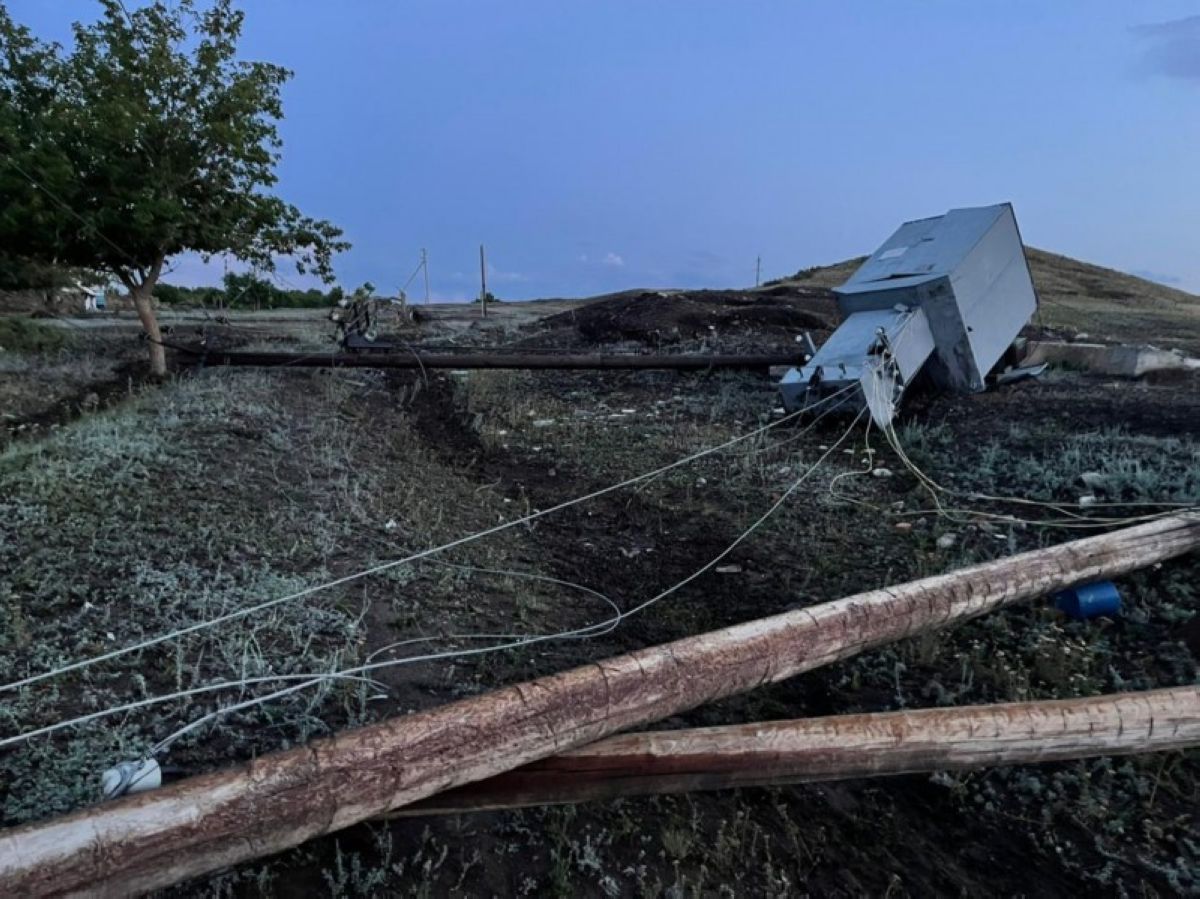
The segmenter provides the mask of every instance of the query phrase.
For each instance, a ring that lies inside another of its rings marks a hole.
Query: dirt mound
[[[633,292],[596,301],[580,308],[548,317],[541,322],[541,327],[551,330],[570,329],[589,344],[631,341],[660,346],[714,336],[722,338],[747,337],[770,342],[791,342],[800,331],[829,331],[835,322],[836,310],[830,291],[817,288],[787,288],[757,292],[723,291],[666,292],[650,291]]]

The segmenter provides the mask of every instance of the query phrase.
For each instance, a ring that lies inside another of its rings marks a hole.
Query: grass
[[[0,682],[227,611],[539,509],[731,437],[769,420],[775,399],[772,383],[746,375],[699,376],[475,373],[457,379],[221,370],[180,379],[0,452]],[[1148,895],[1192,889],[1199,864],[1193,837],[1198,760],[1190,753],[896,780],[664,797],[368,826],[174,890],[179,895],[677,895],[1017,893],[1045,883]],[[826,422],[809,434],[771,434],[628,490],[465,548],[447,559],[474,568],[406,567],[16,695],[2,710],[4,734],[148,694],[234,677],[318,670],[355,661],[394,639],[469,631],[552,631],[607,614],[596,600],[518,576],[481,574],[484,567],[581,581],[627,607],[706,563],[836,439],[846,423]],[[926,515],[906,534],[874,508],[839,501],[829,490],[833,475],[863,470],[865,447],[855,440],[731,560],[740,572],[708,576],[606,639],[395,669],[382,678],[389,694],[342,685],[218,721],[181,741],[168,760],[194,773],[388,714],[399,714],[590,659],[1059,540],[1034,528],[965,526]],[[1043,602],[1006,610],[949,632],[917,638],[671,720],[669,726],[1094,693],[1196,682],[1196,660],[1177,634],[1200,610],[1194,559],[1121,579],[1127,613],[1117,622],[1066,622]],[[1037,413],[1038,393],[1021,400],[1022,416],[963,419],[938,406],[901,435],[922,468],[958,489],[1072,500],[1082,471],[1096,472],[1119,498],[1197,498],[1197,433],[1092,427]],[[221,703],[214,696],[58,735],[0,756],[4,823],[33,820],[93,802],[99,772]],[[897,473],[891,478],[845,477],[838,486],[871,506],[921,508],[928,499],[877,440],[875,458]],[[1070,381],[1094,405],[1109,405],[1108,388]],[[949,530],[959,537],[949,550],[936,543]],[[988,398],[976,396],[956,408],[975,410]]]
[[[24,317],[0,316],[0,353],[44,353],[57,351],[65,348],[72,343],[71,335],[62,329],[47,325]]]

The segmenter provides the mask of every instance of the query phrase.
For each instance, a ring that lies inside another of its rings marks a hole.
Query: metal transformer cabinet
[[[1037,300],[1011,204],[951,210],[944,215],[905,223],[834,293],[845,321],[803,368],[789,370],[780,385],[786,407],[795,411],[838,394],[840,402],[866,406],[879,426],[889,424],[905,388],[919,370],[927,367],[935,383],[946,389],[965,393],[983,390],[985,377],[1036,311]]]

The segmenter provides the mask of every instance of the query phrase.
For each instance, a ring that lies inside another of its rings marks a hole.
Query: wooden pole
[[[422,248],[421,253],[421,265],[423,273],[425,298],[423,304],[428,305],[430,300],[429,277],[427,259],[427,253],[426,249]]]
[[[1200,745],[1200,685],[1152,691],[1062,700],[837,716],[685,730],[621,735],[541,760],[488,779],[444,792],[395,811],[388,817],[457,813],[598,800],[637,795],[786,784],[998,766],[1181,749]]]
[[[1112,577],[1185,553],[1200,545],[1200,516],[1193,513],[1171,516],[1136,526],[679,640],[358,729],[51,821],[0,833],[0,895],[36,896],[86,890],[111,895],[148,891],[288,848],[431,796],[766,683],[778,681],[881,645],[1066,587]]]
[[[541,352],[513,352],[427,353],[416,350],[406,355],[370,351],[359,353],[282,353],[209,350],[179,346],[180,350],[203,360],[206,365],[221,365],[302,368],[315,367],[454,369],[542,369],[569,370],[640,369],[701,371],[722,368],[768,368],[772,366],[798,364],[803,360],[799,353],[726,354],[628,354],[608,353],[576,354]]]
[[[480,293],[481,317],[486,317],[487,313],[486,263],[484,247],[481,243],[480,248],[481,295]]]

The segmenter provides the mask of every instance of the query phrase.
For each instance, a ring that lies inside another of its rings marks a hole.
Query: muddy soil
[[[547,317],[536,326],[535,333],[548,340],[549,336],[578,345],[599,345],[630,341],[652,347],[666,347],[697,340],[720,341],[729,345],[756,343],[763,346],[792,345],[800,332],[809,331],[822,338],[836,323],[836,311],[831,292],[818,288],[785,288],[752,293],[738,291],[640,292],[592,302],[575,309]]]

